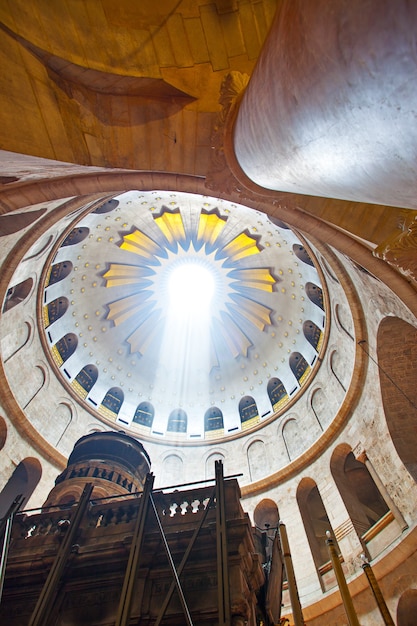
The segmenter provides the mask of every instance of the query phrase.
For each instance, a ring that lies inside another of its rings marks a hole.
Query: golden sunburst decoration
[[[229,357],[247,356],[249,348],[254,344],[250,336],[255,330],[262,331],[272,323],[273,310],[260,300],[262,293],[270,293],[274,291],[277,280],[269,267],[259,267],[250,261],[261,254],[260,237],[251,234],[246,230],[233,234],[228,238],[222,236],[228,220],[216,211],[209,212],[202,210],[194,230],[186,228],[180,211],[164,208],[153,219],[159,230],[159,236],[150,236],[137,228],[123,235],[119,248],[130,254],[130,261],[125,263],[110,263],[103,276],[108,288],[118,288],[119,297],[108,304],[107,319],[117,326],[125,323],[127,340],[131,352],[143,355],[157,343],[157,338],[162,336],[162,326],[169,315],[168,280],[174,269],[184,264],[194,263],[210,271],[214,277],[215,289],[208,330],[211,340],[211,367],[219,364],[227,351]]]

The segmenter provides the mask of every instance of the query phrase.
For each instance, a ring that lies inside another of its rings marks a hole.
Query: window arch
[[[402,462],[417,483],[417,461],[416,457],[417,441],[417,329],[401,319],[394,317],[386,317],[380,323],[377,335],[377,352],[379,371],[379,381],[386,420],[393,444]],[[369,351],[365,343],[364,350]]]
[[[310,300],[312,302],[324,311],[323,291],[320,287],[315,284],[311,282],[307,282],[305,286],[305,291],[307,296]]]
[[[107,213],[112,211],[119,206],[119,201],[115,199],[110,199],[102,204],[93,211],[91,212],[94,214],[102,214]]]
[[[333,531],[329,519],[316,483],[310,478],[305,477],[301,481],[298,486],[296,495],[297,501],[313,559],[323,588],[325,584],[325,575],[329,568],[325,568],[329,561],[328,549],[326,543],[326,531]]]
[[[205,465],[205,479],[211,479],[215,477],[215,461],[221,461],[225,466],[225,458],[223,454],[219,452],[211,453],[207,459]]]
[[[304,263],[314,267],[314,264],[307,251],[303,245],[296,243],[298,244],[294,244],[292,248],[294,253],[297,257],[300,260]]]
[[[137,407],[133,419],[133,423],[144,426],[150,428],[152,427],[155,411],[153,405],[149,402],[141,402]]]
[[[59,340],[52,348],[52,353],[55,361],[59,367],[74,353],[76,349],[78,344],[78,340],[77,336],[73,333],[68,333]]]
[[[398,603],[397,610],[397,626],[414,626],[415,622],[415,618],[417,611],[417,589],[407,589],[401,596]]]
[[[330,355],[329,363],[332,372],[334,376],[342,388],[345,393],[346,391],[346,387],[341,378],[345,373],[346,368],[343,366],[343,362],[338,351],[333,350]]]
[[[242,430],[249,428],[255,424],[260,420],[258,409],[255,401],[253,397],[249,396],[243,396],[239,402],[239,412]]]
[[[86,398],[89,393],[96,382],[98,378],[98,368],[93,364],[88,364],[82,368],[75,378],[72,382],[72,386],[76,391],[82,398]]]
[[[322,345],[323,337],[323,333],[321,329],[311,320],[306,320],[303,325],[303,331],[304,335],[308,341],[313,347],[318,353]]]
[[[179,408],[174,410],[170,413],[168,421],[167,432],[186,433],[187,429],[187,416],[186,412],[182,409]]]
[[[23,508],[29,499],[40,480],[42,472],[42,468],[38,459],[29,457],[19,463],[0,494],[0,518],[6,514],[8,509],[18,495],[22,495],[24,499],[21,508]]]
[[[114,388],[109,389],[104,398],[99,408],[100,412],[106,416],[113,418],[116,418],[120,410],[124,400],[124,395],[123,390],[117,387],[112,387]]]
[[[334,451],[331,458],[330,468],[334,479],[357,534],[361,537],[378,521],[389,511],[388,507],[364,463],[356,459],[350,448],[344,444],[340,444]]]
[[[53,265],[50,270],[46,282],[45,280],[45,285],[48,286],[55,284],[61,281],[69,275],[73,269],[73,265],[71,261],[64,261]]]
[[[0,451],[4,446],[6,441],[7,435],[7,426],[5,421],[3,417],[0,416]]]
[[[264,477],[265,475],[266,468],[268,465],[266,458],[266,450],[264,441],[257,439],[248,446],[247,453],[250,477],[251,481],[255,481],[260,479]]]
[[[183,482],[184,477],[183,474],[183,460],[179,455],[175,454],[169,454],[164,460],[162,464],[162,486],[172,486]]]
[[[292,461],[295,457],[299,455],[303,448],[304,443],[300,434],[300,430],[299,425],[297,421],[294,417],[290,417],[283,426],[282,431],[282,435],[287,452],[289,461]]]
[[[65,247],[78,244],[79,243],[86,239],[89,233],[89,228],[85,227],[76,227],[68,234],[61,245],[61,247]]]
[[[274,412],[276,412],[284,405],[285,405],[289,398],[283,383],[280,379],[276,378],[272,378],[268,381],[267,388],[267,392]]]
[[[291,369],[299,384],[302,385],[305,380],[310,372],[311,368],[304,357],[298,352],[293,352],[290,356],[289,360],[289,364]]]
[[[9,288],[7,291],[3,307],[3,313],[10,310],[17,305],[25,301],[29,295],[31,291],[33,284],[33,279],[30,277],[23,281]]]
[[[224,431],[224,423],[222,411],[218,407],[214,406],[208,409],[205,413],[204,418],[204,425],[206,436],[221,436]]]
[[[43,315],[44,327],[47,328],[57,320],[63,316],[67,310],[69,305],[69,300],[64,295],[52,301],[43,307]]]
[[[335,306],[335,316],[338,323],[341,329],[348,335],[350,339],[354,340],[352,322],[349,314],[343,306],[338,303]]]

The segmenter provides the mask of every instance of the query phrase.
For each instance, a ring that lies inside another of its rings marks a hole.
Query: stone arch
[[[299,426],[296,419],[294,417],[290,417],[284,424],[282,428],[282,435],[288,455],[289,461],[291,461],[300,454],[302,446],[300,445],[301,439]]]
[[[43,238],[41,238],[36,247],[31,247],[31,253],[22,260],[22,262],[26,262],[33,259],[41,256],[51,245],[54,239],[54,237],[51,233]]]
[[[173,486],[179,484],[183,482],[183,459],[177,454],[170,454],[163,459],[162,468],[162,486]]]
[[[249,468],[249,472],[251,481],[255,481],[260,479],[264,477],[268,464],[266,461],[266,449],[264,441],[260,439],[256,439],[255,441],[251,442],[247,449],[247,456]]]
[[[417,483],[417,329],[401,319],[394,317],[386,317],[380,323],[377,335],[377,354],[379,370],[379,378],[383,405],[388,428],[395,448],[402,462]]]
[[[28,321],[26,321],[22,324],[16,325],[10,333],[3,338],[1,343],[4,363],[8,361],[20,351],[23,347],[27,345],[31,338],[32,334],[32,324]]]
[[[29,499],[40,480],[42,473],[42,468],[38,459],[29,457],[19,463],[0,494],[0,518],[4,516],[18,494],[23,496],[22,510]]]
[[[33,369],[34,375],[31,376],[30,380],[31,386],[25,386],[26,399],[23,400],[22,404],[22,408],[25,410],[45,385],[46,381],[46,372],[44,368],[40,365],[36,365]]]
[[[329,362],[330,368],[332,373],[336,379],[345,393],[347,385],[343,380],[346,370],[343,366],[343,360],[340,354],[337,350],[333,350],[330,355]]]
[[[327,412],[326,407],[327,400],[326,395],[323,389],[320,387],[314,390],[311,395],[310,400],[310,405],[316,419],[322,431],[323,429],[323,423],[326,419]]]
[[[31,292],[33,287],[34,282],[32,277],[28,277],[23,281],[13,286],[8,288],[5,298],[3,309],[3,313],[7,312],[19,304],[23,303],[27,299]]]
[[[54,446],[58,447],[62,440],[67,430],[71,424],[73,419],[73,409],[69,404],[65,402],[59,403],[54,412],[53,417],[56,432],[58,433],[58,438]]]
[[[33,211],[23,212],[10,215],[0,215],[0,227],[1,235],[4,236],[14,234],[34,223],[37,220],[44,215],[47,210],[48,209],[44,208]],[[9,182],[14,182],[20,179],[13,177],[7,177],[2,176],[0,179],[0,184],[5,184]],[[10,179],[5,181],[6,178]]]
[[[387,504],[381,495],[373,479],[364,463],[356,459],[350,447],[346,444],[340,444],[333,452],[330,463],[330,469],[342,499],[358,536],[361,537],[389,511]]]
[[[222,453],[218,452],[214,452],[207,457],[205,465],[205,479],[213,479],[215,476],[215,461],[221,461],[225,467],[225,457]]]
[[[338,303],[335,306],[335,317],[339,326],[345,333],[350,339],[354,340],[354,330],[352,325],[352,321],[345,307]]]
[[[417,589],[407,589],[401,596],[398,603],[397,608],[397,626],[413,626],[415,625],[417,610]]]
[[[279,511],[276,502],[268,498],[264,498],[266,499],[261,500],[255,508],[253,516],[255,525],[259,528],[263,530],[267,528],[277,528],[279,523]]]
[[[319,575],[322,574],[320,570],[329,560],[329,556],[326,541],[326,531],[333,531],[319,491],[316,482],[308,477],[304,477],[298,485],[296,496],[298,505],[316,569]]]
[[[7,437],[7,426],[6,422],[3,417],[0,416],[0,450],[4,447]]]

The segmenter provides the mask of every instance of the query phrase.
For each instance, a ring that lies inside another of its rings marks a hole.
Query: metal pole
[[[327,537],[326,542],[333,567],[346,613],[350,626],[360,626],[353,604],[339,558],[337,551],[329,530],[326,533]]]
[[[4,526],[5,529],[0,564],[0,603],[1,601],[4,584],[7,561],[11,537],[11,531],[15,512],[20,508],[24,499],[23,495],[18,495],[9,508],[5,516],[1,521],[0,526],[0,533]]]
[[[362,554],[361,557],[364,562],[362,565],[362,568],[366,576],[377,604],[385,625],[388,626],[394,626],[394,622],[389,611],[382,594],[381,590],[373,572],[372,568],[370,564],[367,560],[365,554]]]
[[[93,484],[89,483],[85,485],[83,492],[67,529],[39,598],[31,617],[28,626],[46,626],[50,617],[56,598],[58,586],[65,567],[81,521],[87,508],[93,488]]]
[[[131,606],[139,565],[140,552],[143,540],[144,529],[154,478],[152,474],[147,474],[144,487],[139,504],[137,518],[133,536],[121,594],[116,622],[116,626],[127,626],[130,621]]]
[[[290,597],[294,622],[294,626],[304,626],[304,620],[295,577],[290,550],[286,528],[285,524],[280,521],[279,524],[279,533],[283,558],[286,572]]]
[[[223,466],[221,461],[215,461],[216,493],[216,532],[217,554],[217,576],[218,598],[218,620],[219,626],[231,626],[230,590],[229,586],[228,563],[227,530],[224,485]]]

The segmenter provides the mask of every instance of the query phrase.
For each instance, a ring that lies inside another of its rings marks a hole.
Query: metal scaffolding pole
[[[119,605],[115,626],[127,626],[130,621],[131,606],[133,597],[133,593],[139,568],[139,558],[143,539],[145,523],[152,489],[154,480],[153,474],[147,474],[144,487],[139,504],[138,513],[133,536],[123,585]]]
[[[2,519],[0,525],[0,534],[4,527],[4,534],[0,565],[0,603],[2,596],[5,576],[7,560],[11,537],[12,526],[15,513],[18,511],[24,500],[23,495],[18,495],[10,506],[6,514]]]
[[[92,483],[86,484],[73,516],[71,517],[70,524],[65,534],[54,561],[35,608],[33,612],[28,626],[46,626],[56,600],[58,587],[80,524],[88,505],[93,488]]]
[[[218,596],[218,612],[219,610],[218,620],[219,626],[231,626],[231,613],[228,562],[227,533],[226,512],[224,488],[223,465],[221,461],[215,461],[216,491],[216,528],[217,550],[217,574]]]

